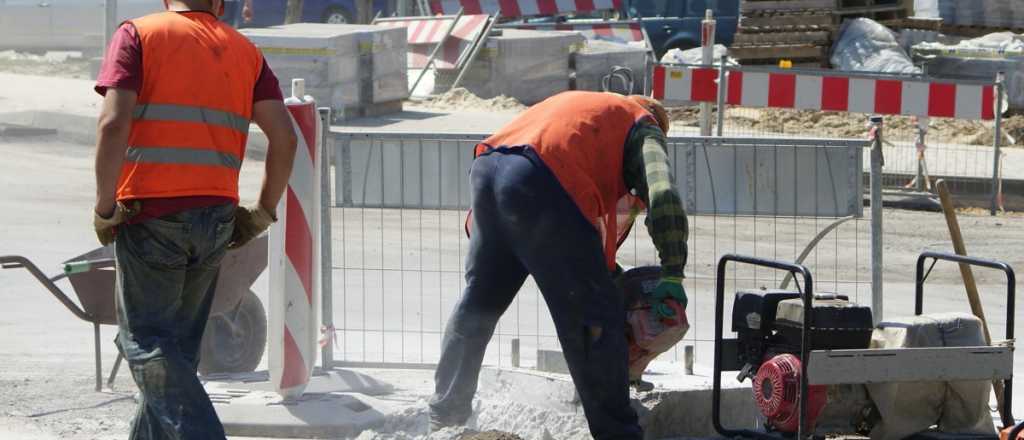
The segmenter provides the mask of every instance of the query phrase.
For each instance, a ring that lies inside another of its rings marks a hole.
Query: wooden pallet
[[[740,18],[739,29],[777,29],[802,28],[806,29],[817,28],[831,28],[834,23],[834,19],[830,11],[816,10],[818,11],[803,11],[792,13],[774,13],[750,15],[745,15]]]
[[[783,11],[800,10],[823,9],[833,9],[837,7],[836,0],[742,0],[739,11],[743,14],[766,11]]]
[[[795,63],[814,63],[826,66],[828,62],[828,45],[802,44],[779,45],[762,45],[732,46],[729,51],[729,56],[738,60],[743,64],[777,64],[779,60],[789,60]]]
[[[1008,28],[996,27],[976,26],[954,25],[944,23],[940,25],[940,31],[945,34],[955,35],[972,38],[979,37],[993,33],[1000,32],[1011,32],[1020,34],[1024,33],[1024,28]]]
[[[885,20],[880,23],[892,29],[897,30],[909,29],[933,31],[940,31],[942,27],[943,23],[942,19],[918,18],[910,17],[912,18],[906,18],[891,20]]]
[[[812,31],[808,32],[766,32],[754,33],[742,32],[735,34],[733,46],[757,46],[787,44],[800,44],[826,45],[830,42],[831,35],[831,31]]]

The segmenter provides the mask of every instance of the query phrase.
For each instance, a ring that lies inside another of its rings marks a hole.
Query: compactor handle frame
[[[1014,269],[1006,263],[998,261],[960,255],[956,254],[927,251],[919,255],[916,265],[915,278],[915,315],[923,315],[924,284],[937,262],[941,260],[999,270],[1006,274],[1007,284],[1006,323],[1006,332],[1005,337],[1007,341],[1012,341],[1014,336],[1015,310],[1015,296],[1016,278]],[[1003,413],[1012,419],[1012,379],[1005,379],[1004,384]],[[931,264],[925,272],[925,261],[932,259]],[[1014,431],[1020,432],[1024,423],[1016,427]],[[1015,435],[1008,438],[1015,439]]]
[[[802,276],[804,283],[803,289],[800,293],[804,304],[803,325],[801,336],[801,372],[799,405],[800,411],[798,420],[799,424],[797,439],[804,439],[811,434],[806,432],[805,419],[807,401],[803,397],[808,395],[807,372],[810,346],[808,329],[813,327],[813,313],[806,313],[811,310],[814,296],[813,278],[808,268],[799,264],[734,254],[728,254],[721,257],[717,266],[715,306],[715,337],[714,370],[712,397],[712,422],[716,431],[723,436],[729,438],[741,437],[771,440],[778,440],[780,436],[747,429],[734,430],[723,427],[721,420],[721,379],[723,339],[724,303],[725,281],[726,269],[729,262],[741,263],[775,269]]]

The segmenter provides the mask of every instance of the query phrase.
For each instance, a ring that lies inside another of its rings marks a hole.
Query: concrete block
[[[561,91],[568,90],[571,71],[569,67],[570,54],[581,48],[585,40],[582,34],[571,32],[532,31],[507,29],[499,36],[490,37],[467,73],[460,85],[482,97],[488,98],[500,95],[513,97],[528,105],[535,103]],[[450,69],[438,70],[436,78],[437,90],[448,90],[459,72]]]
[[[552,350],[543,350],[539,349],[537,352],[537,369],[544,372],[564,374],[569,374],[569,370],[563,352]]]
[[[615,66],[622,66],[631,69],[633,73],[634,87],[631,93],[643,93],[644,79],[646,75],[648,52],[643,48],[614,43],[599,41],[589,41],[585,48],[572,54],[571,59],[571,65],[575,74],[575,90],[601,91],[603,77],[609,74]]]
[[[403,70],[399,72],[383,76],[375,76],[371,84],[371,97],[368,102],[364,101],[364,103],[379,103],[404,99],[408,96],[408,77],[406,71]]]

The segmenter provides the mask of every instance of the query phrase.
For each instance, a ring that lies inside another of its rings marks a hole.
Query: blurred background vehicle
[[[659,60],[668,50],[676,48],[683,50],[701,46],[701,22],[704,18],[706,9],[711,9],[717,22],[715,40],[717,44],[730,45],[736,32],[739,20],[739,0],[625,0],[620,11],[621,16],[631,19],[640,18]]]
[[[356,23],[356,0],[304,0],[303,7],[302,22],[327,23],[339,24]],[[284,24],[287,0],[252,0],[253,17],[251,22],[245,22],[241,17],[242,6],[227,8],[223,20],[238,27],[264,27]],[[380,13],[387,16],[390,12],[389,0],[373,0],[373,15]]]
[[[49,51],[82,51],[85,56],[96,56],[102,53],[104,37],[105,0],[0,0],[0,50],[14,50],[37,53]],[[253,20],[247,23],[241,19],[242,0],[227,0],[225,4],[225,13],[222,20],[237,27],[262,27],[284,24],[286,0],[253,0]],[[355,0],[304,0],[302,22],[353,23],[356,16]],[[117,22],[164,10],[162,0],[117,0]],[[387,14],[389,0],[374,0],[374,13]]]

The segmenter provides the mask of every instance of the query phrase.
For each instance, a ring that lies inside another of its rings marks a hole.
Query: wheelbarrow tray
[[[113,244],[92,250],[63,262],[65,264],[89,261],[89,270],[67,275],[82,309],[99,324],[116,325],[115,294],[115,260]],[[228,250],[222,261],[215,291],[211,314],[223,313],[233,309],[238,305],[244,295],[249,292],[249,288],[266,268],[268,259],[268,238],[264,234],[239,249]]]

